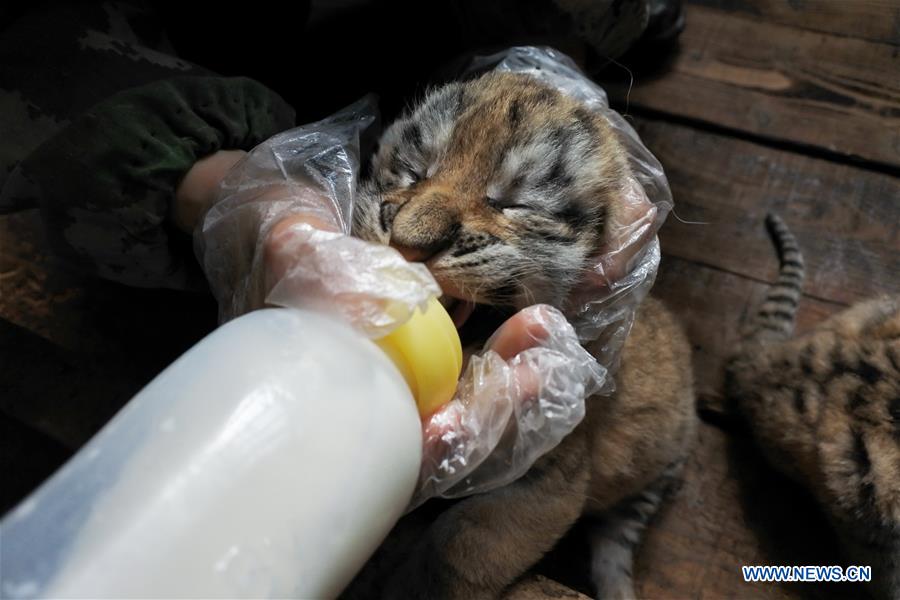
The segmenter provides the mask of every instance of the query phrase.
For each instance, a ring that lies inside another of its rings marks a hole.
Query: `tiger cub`
[[[570,98],[526,75],[491,73],[464,83],[453,83],[434,90],[384,132],[367,180],[362,182],[355,214],[354,235],[397,247],[408,259],[425,262],[449,298],[457,325],[464,324],[474,303],[514,311],[538,302],[564,308],[566,298],[609,237],[609,222],[616,217],[630,172],[623,147],[605,120]],[[433,518],[418,518],[441,503],[429,503],[401,522],[344,597],[435,598],[495,598],[549,551],[583,513],[598,515],[593,532],[594,578],[601,598],[632,598],[631,559],[641,532],[674,482],[695,433],[695,416],[689,345],[676,320],[653,298],[645,300],[624,347],[614,395],[587,399],[587,417],[559,446],[537,461],[526,475],[503,488],[457,501]],[[586,347],[596,355],[603,349],[600,344]]]
[[[837,530],[849,560],[872,567],[872,590],[882,598],[900,598],[900,297],[884,297],[860,303],[830,318],[802,337],[791,338],[804,274],[804,263],[795,238],[778,216],[769,215],[766,222],[777,246],[781,265],[778,279],[744,333],[742,345],[727,367],[727,395],[752,432],[756,442],[772,464],[810,489]]]

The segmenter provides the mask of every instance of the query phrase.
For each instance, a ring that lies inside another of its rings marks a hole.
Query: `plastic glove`
[[[313,308],[336,314],[373,338],[383,335],[406,320],[414,306],[441,292],[424,265],[406,262],[395,249],[348,236],[358,162],[356,146],[359,132],[373,120],[371,103],[362,101],[329,119],[275,136],[249,153],[224,178],[217,201],[207,213],[196,233],[197,251],[219,303],[223,321],[267,304]],[[487,344],[483,355],[471,357],[454,399],[423,423],[423,461],[414,506],[434,495],[450,497],[493,489],[520,477],[538,457],[560,442],[584,417],[584,400],[604,382],[605,370],[579,345],[573,329],[557,310],[544,306],[527,308],[510,319]]]
[[[485,345],[482,355],[471,356],[454,398],[423,423],[423,458],[418,487],[409,508],[414,508],[432,496],[451,498],[487,491],[511,482],[524,474],[539,457],[557,445],[582,419],[585,413],[585,400],[600,389],[606,378],[606,370],[580,345],[574,330],[559,311],[544,304],[524,309],[509,319]]]
[[[607,368],[609,375],[600,393],[607,394],[614,390],[614,374],[618,367],[621,350],[630,331],[638,307],[653,285],[660,260],[660,249],[656,234],[673,205],[671,192],[662,166],[644,145],[635,131],[621,115],[610,108],[605,91],[586,76],[568,56],[551,48],[525,46],[511,48],[491,55],[475,56],[458,72],[449,76],[454,79],[472,77],[490,70],[527,74],[575,99],[607,121],[625,149],[630,170],[629,180],[624,187],[621,202],[608,229],[608,241],[593,258],[582,279],[572,290],[563,307],[565,316],[574,327],[580,341],[588,347],[600,364]]]
[[[495,54],[473,57],[455,77],[471,77],[490,70],[527,74],[573,98],[605,119],[613,129],[626,150],[631,179],[624,189],[617,221],[609,224],[609,241],[592,260],[592,264],[567,300],[564,312],[583,343],[588,343],[597,359],[613,373],[616,369],[621,348],[630,330],[635,311],[653,284],[660,259],[659,245],[656,234],[673,205],[671,192],[662,166],[644,145],[635,131],[621,115],[610,108],[605,91],[585,75],[569,57],[552,48],[524,46],[511,48]],[[611,392],[611,379],[603,392]]]
[[[584,399],[596,392],[610,393],[614,386],[608,372],[614,369],[637,307],[654,280],[660,252],[654,235],[672,204],[663,170],[622,117],[608,108],[603,91],[581,73],[567,57],[549,49],[515,48],[506,53],[475,61],[470,73],[486,66],[531,73],[582,101],[609,120],[628,149],[633,178],[624,195],[625,208],[611,226],[610,241],[600,252],[569,300],[565,311],[575,330],[558,311],[545,307],[532,307],[514,316],[488,344],[486,353],[472,359],[459,384],[456,398],[423,423],[424,451],[419,485],[412,507],[434,495],[453,497],[494,489],[516,479],[575,427],[584,415]],[[374,108],[364,101],[327,120],[276,136],[255,150],[226,178],[221,201],[210,210],[197,234],[197,249],[226,319],[264,304],[313,307],[339,314],[373,338],[385,334],[405,320],[413,308],[438,290],[424,266],[407,263],[393,249],[348,237],[358,165],[357,136],[373,120]],[[589,341],[594,358],[578,344]],[[510,334],[519,343],[504,342]]]
[[[375,121],[375,104],[368,97],[325,120],[279,134],[256,147],[227,174],[219,189],[219,198],[204,217],[195,237],[197,254],[220,306],[220,322],[266,305],[316,309],[339,316],[370,337],[380,337],[408,319],[413,310],[441,291],[424,265],[406,262],[396,249],[350,237],[349,233],[359,159],[359,134]]]

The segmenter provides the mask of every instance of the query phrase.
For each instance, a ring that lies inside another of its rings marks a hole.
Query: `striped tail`
[[[769,213],[766,218],[766,225],[777,248],[780,264],[780,270],[778,280],[770,289],[753,322],[750,336],[759,340],[779,340],[789,338],[793,332],[797,307],[801,295],[805,271],[804,262],[795,237],[779,216]]]

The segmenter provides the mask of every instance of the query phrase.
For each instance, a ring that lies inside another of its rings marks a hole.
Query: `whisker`
[[[699,221],[688,221],[683,219],[678,215],[673,207],[671,213],[679,222],[690,225],[709,225],[711,222]]]

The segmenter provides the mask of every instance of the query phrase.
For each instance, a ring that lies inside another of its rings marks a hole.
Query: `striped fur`
[[[876,299],[860,303],[830,318],[802,337],[791,338],[803,280],[803,260],[794,237],[778,217],[770,216],[767,223],[779,249],[781,268],[778,280],[746,330],[742,346],[729,363],[726,391],[750,429],[761,450],[777,468],[809,487],[832,521],[844,543],[848,561],[873,567],[873,592],[883,598],[900,598],[900,297]]]
[[[771,287],[751,324],[751,330],[746,334],[748,338],[760,341],[782,340],[790,337],[793,332],[796,312],[802,292],[802,286],[805,275],[805,265],[795,237],[780,218],[774,214],[769,214],[766,219],[766,224],[778,250],[780,265],[780,271],[776,283]]]
[[[688,340],[671,314],[652,296],[643,303],[624,348],[615,395],[588,400],[585,420],[554,449],[539,459],[523,477],[500,489],[461,500],[435,516],[424,514],[436,509],[429,503],[405,517],[343,595],[344,600],[374,598],[407,598],[471,600],[495,598],[542,558],[582,515],[589,516],[593,579],[599,599],[633,599],[632,562],[646,527],[671,490],[677,487],[682,465],[696,435],[696,422]]]
[[[446,293],[485,304],[518,308],[541,301],[559,307],[599,246],[607,240],[607,225],[619,208],[618,199],[628,174],[624,150],[606,123],[574,101],[526,76],[493,73],[467,83],[455,83],[435,90],[385,131],[368,179],[362,183],[354,225],[354,234],[398,247],[407,257],[425,261]],[[495,598],[542,557],[584,512],[611,525],[593,533],[596,565],[595,574],[600,597],[626,597],[632,594],[631,559],[645,525],[662,501],[673,475],[670,465],[687,454],[694,436],[695,417],[689,345],[676,320],[657,300],[647,298],[624,345],[614,396],[588,400],[585,420],[554,449],[537,461],[525,476],[502,488],[464,499],[422,524],[429,503],[403,520],[345,593],[344,598]],[[598,355],[603,342],[587,349]]]
[[[455,83],[430,91],[422,101],[385,130],[371,165],[371,171],[361,184],[354,216],[354,236],[397,246],[405,255],[426,263],[445,292],[457,298],[492,305],[519,308],[540,302],[560,306],[608,234],[606,229],[629,170],[621,144],[606,120],[559,92],[522,74],[490,73],[467,83]]]
[[[650,485],[636,495],[626,498],[591,521],[589,525],[589,533],[592,550],[591,577],[596,589],[596,597],[609,600],[635,598],[632,572],[634,556],[645,530],[668,495],[680,485],[684,462],[681,458],[672,464]]]

